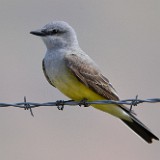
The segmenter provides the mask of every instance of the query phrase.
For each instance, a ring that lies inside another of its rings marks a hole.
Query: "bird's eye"
[[[51,30],[50,33],[51,35],[59,33],[59,30],[55,29]]]
[[[57,29],[47,29],[49,30],[45,29],[41,31],[46,35],[46,36],[60,34],[61,32],[61,31]]]

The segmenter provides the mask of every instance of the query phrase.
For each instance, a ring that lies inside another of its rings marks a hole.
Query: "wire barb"
[[[24,110],[30,110],[31,116],[35,117],[34,116],[33,112],[30,105],[31,104],[28,104],[26,100],[26,96],[24,96]]]
[[[131,101],[130,112],[132,112],[132,110],[133,106],[137,106],[138,103],[137,98],[138,100],[138,95],[136,95],[135,100]]]

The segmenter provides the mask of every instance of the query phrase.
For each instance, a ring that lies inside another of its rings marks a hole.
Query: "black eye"
[[[52,29],[54,30],[50,30],[49,32],[51,35],[59,33],[59,30],[57,29]]]
[[[52,35],[54,35],[62,33],[63,32],[58,29],[45,29],[41,31],[43,32],[42,33],[47,36]]]

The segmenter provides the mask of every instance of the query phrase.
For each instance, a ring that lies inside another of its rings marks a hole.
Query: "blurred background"
[[[49,85],[44,76],[42,71],[41,62],[45,54],[46,49],[42,41],[38,38],[29,34],[30,31],[40,28],[50,21],[61,20],[68,22],[76,31],[81,48],[95,60],[100,67],[104,75],[108,77],[122,99],[133,98],[138,94],[141,99],[160,97],[160,13],[160,0],[98,0],[94,1],[86,0],[29,0],[0,0],[0,102],[14,103],[23,101],[23,97],[26,96],[28,101],[33,102],[44,102],[60,100],[67,100],[68,98],[63,95],[56,89]],[[35,117],[31,117],[29,111],[12,107],[8,108],[0,108],[0,159],[7,160],[11,159],[14,160],[51,160],[55,159],[62,160],[66,159],[75,160],[86,160],[90,159],[95,160],[99,159],[104,160],[108,159],[127,160],[143,159],[148,160],[152,159],[156,160],[160,159],[160,143],[155,141],[150,145],[146,143],[137,136],[129,129],[117,119],[107,114],[90,107],[66,106],[64,111],[60,111],[55,107],[42,107],[33,109]],[[146,104],[138,105],[134,109],[140,120],[144,123],[160,138],[160,104]]]

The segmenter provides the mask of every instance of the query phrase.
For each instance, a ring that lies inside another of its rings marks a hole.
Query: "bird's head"
[[[54,21],[52,22],[47,24],[43,27],[40,29],[33,31],[29,32],[32,34],[38,36],[40,36],[46,45],[47,49],[58,49],[70,47],[74,47],[79,44],[78,43],[75,31],[74,30],[70,25],[65,22],[61,21]]]

